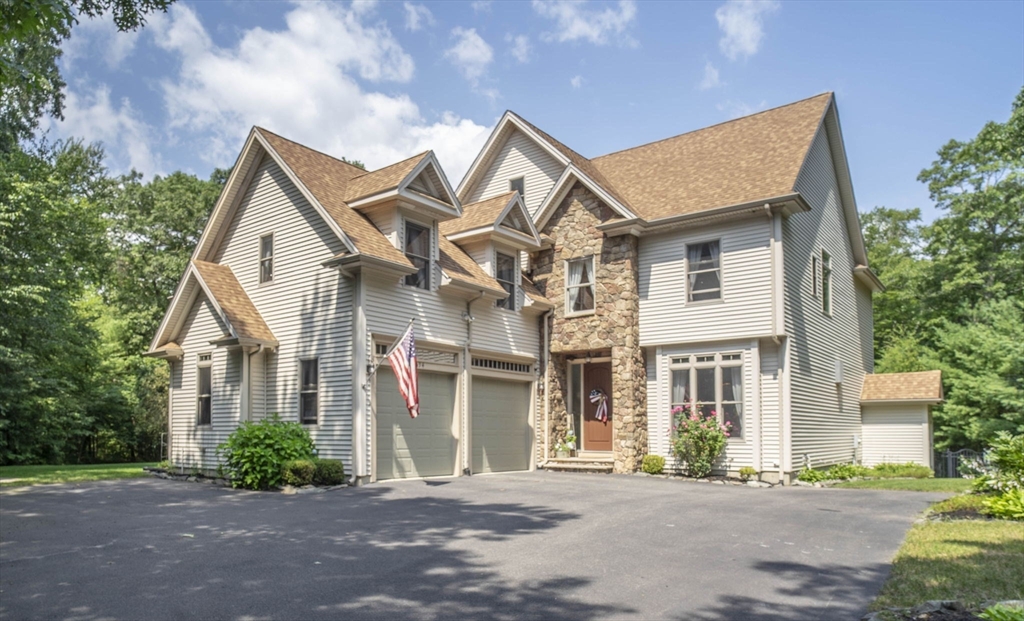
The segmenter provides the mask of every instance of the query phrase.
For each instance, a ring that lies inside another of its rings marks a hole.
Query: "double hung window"
[[[202,426],[209,426],[212,422],[212,354],[199,354],[197,361],[197,425]]]
[[[273,234],[269,234],[264,236],[260,237],[260,265],[259,282],[262,283],[272,282],[274,277],[273,262]]]
[[[497,301],[496,305],[501,308],[512,310],[516,310],[517,288],[516,281],[517,261],[515,257],[497,251],[496,256],[496,264],[495,275],[496,279],[508,294],[508,297]]]
[[[301,360],[300,377],[300,421],[304,424],[316,424],[318,420],[318,382],[319,376],[317,359]]]
[[[821,277],[822,291],[822,311],[827,315],[832,316],[832,276],[831,257],[826,251],[822,250],[821,255],[822,273]]]
[[[720,242],[716,240],[707,242],[691,244],[687,244],[687,302],[696,302],[722,299],[720,252]]]
[[[593,269],[593,257],[570,260],[566,263],[566,315],[587,313],[594,310],[595,306],[594,278]]]
[[[431,230],[427,227],[406,221],[405,226],[405,255],[417,269],[416,273],[407,275],[404,281],[406,285],[429,290],[430,288],[431,254]]]
[[[743,365],[741,353],[720,353],[671,357],[670,365],[671,375],[670,398],[672,408],[687,405],[705,417],[714,415],[719,421],[731,424],[730,437],[743,437]]]

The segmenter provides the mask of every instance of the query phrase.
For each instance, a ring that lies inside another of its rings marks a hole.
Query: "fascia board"
[[[492,148],[506,126],[507,126],[511,111],[506,111],[493,129],[479,152],[456,189],[457,194],[461,201],[465,199],[464,192],[469,189],[468,185],[480,168],[491,154]]]
[[[207,248],[211,241],[210,236],[216,237],[224,223],[216,224],[224,209],[229,209],[243,193],[242,188],[237,187],[241,180],[250,176],[257,160],[254,155],[247,167],[241,165],[246,159],[256,140],[257,131],[255,127],[250,130],[249,135],[233,166],[230,174],[219,195],[211,214],[191,257],[192,260],[204,260],[212,253],[215,248]]]

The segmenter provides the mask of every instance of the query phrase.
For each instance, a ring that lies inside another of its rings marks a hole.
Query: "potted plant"
[[[558,442],[555,446],[556,458],[561,459],[565,459],[570,457],[571,452],[575,450],[576,437],[572,430],[568,430],[562,441]]]

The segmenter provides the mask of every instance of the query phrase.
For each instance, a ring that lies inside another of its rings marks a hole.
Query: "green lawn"
[[[918,523],[912,528],[894,560],[891,574],[880,595],[872,604],[873,611],[892,607],[912,607],[929,600],[958,600],[970,606],[977,606],[987,600],[1024,599],[1024,523],[1010,521],[955,520],[951,521]]]
[[[959,478],[955,479],[944,479],[928,478],[926,479],[878,479],[847,481],[838,483],[832,486],[837,488],[917,491],[942,492],[961,492],[969,490],[972,484],[971,480]]]
[[[0,467],[0,487],[7,487],[57,483],[80,482],[113,479],[119,479],[143,477],[148,475],[141,469],[146,466],[154,466],[156,463],[139,463],[125,464],[71,465],[61,466],[6,466]]]

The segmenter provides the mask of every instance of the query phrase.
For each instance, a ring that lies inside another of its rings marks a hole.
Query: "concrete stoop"
[[[581,472],[600,473],[605,474],[613,472],[614,463],[612,458],[602,459],[575,457],[567,458],[553,458],[540,465],[539,468],[555,472]]]

